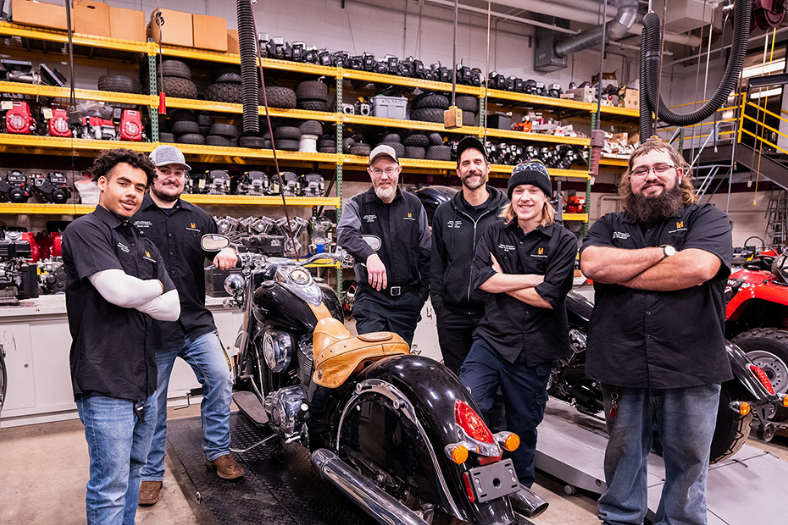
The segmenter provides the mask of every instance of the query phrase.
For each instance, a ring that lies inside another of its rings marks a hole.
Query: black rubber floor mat
[[[170,448],[176,455],[173,460],[182,464],[196,492],[193,497],[206,506],[218,524],[260,523],[290,525],[326,525],[349,524],[374,525],[375,521],[320,477],[311,462],[308,449],[296,444],[285,445],[278,437],[243,454],[234,454],[245,469],[245,477],[235,481],[224,481],[204,466],[204,457],[201,446],[202,439],[200,417],[168,421],[168,437]],[[258,429],[242,414],[234,413],[231,417],[232,448],[245,449],[267,436],[269,432]]]

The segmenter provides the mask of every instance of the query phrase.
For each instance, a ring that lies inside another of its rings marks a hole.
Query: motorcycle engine
[[[298,377],[303,385],[310,385],[313,371],[313,344],[311,334],[300,337],[298,345],[299,350],[298,357]]]
[[[293,338],[288,332],[268,329],[261,336],[257,338],[257,343],[258,349],[263,355],[267,365],[273,373],[281,373],[286,372],[291,362],[293,343]]]
[[[269,394],[263,404],[265,410],[269,417],[269,423],[276,432],[288,443],[295,441],[306,435],[307,431],[306,425],[303,421],[304,416],[308,409],[305,393],[301,385],[295,385],[280,389]]]

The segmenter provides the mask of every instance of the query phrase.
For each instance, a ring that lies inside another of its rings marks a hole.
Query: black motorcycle
[[[733,379],[722,384],[716,428],[711,447],[710,463],[714,463],[727,459],[739,451],[749,436],[754,427],[759,438],[768,441],[773,437],[776,429],[771,421],[778,407],[783,407],[783,396],[775,394],[764,373],[758,369],[742,350],[734,344],[726,341],[726,349],[734,375]],[[570,292],[565,299],[570,327],[571,356],[557,363],[553,370],[548,389],[550,395],[570,403],[583,413],[594,416],[601,414],[604,408],[601,385],[585,376],[585,354],[588,322],[594,305],[577,292]],[[655,438],[655,449],[659,452],[659,443]]]
[[[453,373],[437,361],[411,354],[407,345],[397,334],[383,332],[352,337],[344,326],[342,307],[334,290],[311,275],[304,265],[329,259],[350,266],[352,259],[340,250],[332,254],[319,254],[302,261],[240,253],[242,273],[229,275],[224,287],[232,297],[225,304],[235,303],[244,310],[243,324],[236,342],[239,352],[235,367],[237,393],[233,396],[242,411],[257,423],[270,427],[283,441],[300,443],[311,450],[312,461],[323,477],[381,523],[420,524],[468,523],[483,525],[519,524],[545,510],[548,504],[519,483],[511,460],[502,456],[520,445],[517,435],[507,432],[492,433],[485,425],[475,401]],[[202,247],[207,251],[218,251],[230,242],[222,235],[206,235]]]

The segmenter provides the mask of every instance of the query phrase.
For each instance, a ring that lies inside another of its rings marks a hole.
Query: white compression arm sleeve
[[[135,307],[138,310],[149,315],[154,319],[161,321],[168,321],[172,322],[178,320],[180,313],[180,307],[179,296],[177,290],[173,290],[161,295],[142,305]]]
[[[149,302],[162,294],[162,286],[159,280],[154,279],[144,280],[133,277],[118,269],[110,269],[97,272],[87,278],[107,302],[126,308],[134,308]]]

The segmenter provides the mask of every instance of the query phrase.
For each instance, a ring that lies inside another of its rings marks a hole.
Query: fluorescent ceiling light
[[[742,78],[749,78],[749,77],[766,75],[771,73],[784,71],[786,63],[785,59],[755,66],[751,66],[743,69],[742,74]]]
[[[774,96],[782,94],[783,88],[781,87],[778,88],[774,88],[756,93],[754,93],[749,97],[752,99],[757,99],[770,96]]]

